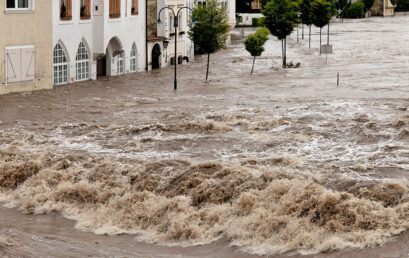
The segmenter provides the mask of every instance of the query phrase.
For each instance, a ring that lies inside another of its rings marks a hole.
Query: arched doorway
[[[152,69],[157,69],[161,67],[160,63],[161,59],[161,53],[159,44],[155,44],[152,50]]]
[[[118,63],[116,62],[118,58],[118,56],[123,56],[123,49],[122,44],[118,38],[117,37],[113,37],[109,42],[106,49],[106,75],[110,76],[118,74],[118,68],[117,70]]]

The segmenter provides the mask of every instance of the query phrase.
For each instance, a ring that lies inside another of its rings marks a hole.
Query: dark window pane
[[[18,8],[28,8],[28,0],[18,0]]]
[[[7,0],[7,8],[16,8],[15,4],[15,0]]]

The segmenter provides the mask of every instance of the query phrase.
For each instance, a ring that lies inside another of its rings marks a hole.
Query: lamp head
[[[193,18],[191,22],[193,23],[191,24],[196,24],[197,23],[196,19]]]
[[[158,18],[156,23],[159,24],[161,24],[162,23],[160,18]]]

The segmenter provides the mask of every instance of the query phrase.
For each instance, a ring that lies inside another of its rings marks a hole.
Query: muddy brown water
[[[297,44],[295,33],[288,40],[288,59],[302,64],[298,69],[280,69],[280,42],[272,38],[266,45],[266,52],[256,60],[255,75],[249,76],[252,60],[244,50],[238,31],[234,31],[233,40],[229,48],[211,56],[210,83],[204,83],[205,59],[199,56],[192,64],[179,67],[179,90],[173,91],[173,70],[169,68],[55,87],[54,90],[0,96],[0,202],[5,208],[0,209],[0,255],[12,257],[80,256],[107,257],[248,257],[252,255],[331,257],[407,257],[409,253],[408,233],[409,225],[409,78],[408,17],[396,17],[388,19],[374,18],[333,24],[331,40],[335,51],[325,64],[325,56],[318,56],[318,37],[314,36],[310,50],[306,39]],[[341,80],[337,88],[336,77],[339,71]]]

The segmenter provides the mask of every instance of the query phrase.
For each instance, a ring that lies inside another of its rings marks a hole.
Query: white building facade
[[[145,0],[53,0],[52,12],[53,34],[53,79],[54,85],[94,79],[100,76],[113,76],[121,74],[141,71],[145,70]]]

